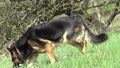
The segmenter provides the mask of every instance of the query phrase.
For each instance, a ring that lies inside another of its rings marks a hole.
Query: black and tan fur
[[[58,43],[60,43],[65,42],[71,44],[76,47],[80,49],[84,54],[86,46],[88,41],[96,44],[99,43],[100,43],[106,40],[107,39],[107,35],[103,33],[104,34],[96,35],[95,35],[91,32],[90,31],[85,24],[76,17],[63,17],[65,18],[60,18],[55,20],[51,20],[43,23],[44,24],[39,24],[35,26],[30,27],[23,35],[19,40],[18,39],[14,46],[12,46],[9,48],[8,49],[11,54],[12,58],[12,62],[14,63],[14,67],[19,67],[19,65],[27,61],[28,59],[31,64],[29,65],[33,64],[31,62],[32,58],[35,59],[36,59],[36,58],[38,54],[38,53],[42,53],[46,52],[48,55],[50,59],[51,63],[55,63],[56,59],[55,58],[54,51],[55,45],[56,47]],[[35,61],[34,59],[32,62]]]

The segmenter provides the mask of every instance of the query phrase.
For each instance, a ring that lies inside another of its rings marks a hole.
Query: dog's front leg
[[[51,42],[47,43],[46,43],[45,47],[46,53],[47,53],[49,58],[50,58],[51,64],[55,63],[56,59],[55,58],[54,51],[54,47],[55,45]]]
[[[28,62],[27,68],[34,68],[34,63],[36,62],[38,55],[38,53],[33,53],[29,59]]]

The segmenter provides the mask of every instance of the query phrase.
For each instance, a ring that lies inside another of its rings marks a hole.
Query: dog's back
[[[32,28],[33,29],[32,32],[33,30],[32,34],[33,38],[37,37],[47,39],[53,41],[59,41],[61,39],[65,32],[68,32],[66,33],[70,36],[72,36],[73,31],[75,28],[77,26],[83,24],[77,19],[79,18],[73,17],[66,17],[64,18],[57,19],[55,20],[51,20],[47,22],[45,22],[42,24],[37,25]]]

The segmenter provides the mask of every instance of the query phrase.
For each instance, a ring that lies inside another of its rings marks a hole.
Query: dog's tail
[[[88,28],[87,30],[87,39],[91,42],[95,44],[101,43],[107,40],[108,38],[108,36],[104,33],[97,35],[93,34]]]

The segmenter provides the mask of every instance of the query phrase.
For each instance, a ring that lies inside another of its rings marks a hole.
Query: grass
[[[120,32],[110,32],[112,33],[108,33],[109,37],[109,39],[105,42],[96,46],[96,45],[92,44],[88,44],[87,48],[87,52],[84,54],[80,53],[80,51],[76,48],[67,44],[63,44],[60,46],[56,48],[55,53],[55,54],[57,58],[57,62],[54,64],[50,64],[49,59],[46,53],[42,54],[40,54],[37,60],[37,63],[35,65],[36,68],[120,68],[120,44],[119,46],[120,42]],[[2,60],[0,62],[0,68],[12,68],[12,63],[9,57],[8,59]],[[26,68],[25,64],[24,67],[21,68]],[[92,46],[94,45],[94,47]]]

